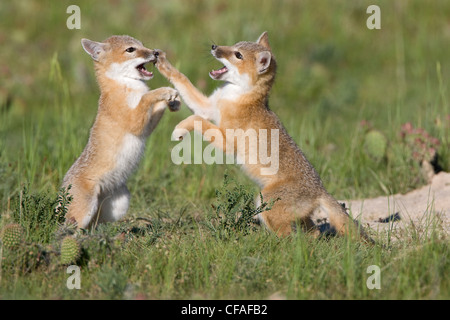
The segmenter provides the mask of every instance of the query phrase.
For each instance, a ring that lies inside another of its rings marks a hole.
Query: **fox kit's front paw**
[[[166,53],[163,51],[159,49],[154,49],[154,54],[156,57],[155,65],[158,66],[159,64],[159,66],[163,65],[167,62],[166,57]]]
[[[172,133],[172,138],[171,136],[172,141],[181,141],[183,140],[185,136],[189,134],[189,132],[187,129],[181,128],[175,128],[173,132]]]
[[[176,141],[177,140],[181,141],[189,132],[194,130],[195,126],[195,121],[196,121],[202,118],[197,117],[196,115],[192,115],[187,118],[181,121],[175,128],[172,134],[172,141]]]
[[[176,100],[172,101],[168,103],[168,107],[170,111],[175,112],[179,110],[180,110],[181,103],[180,100]]]
[[[158,49],[155,49],[154,52],[156,59],[155,65],[161,74],[165,76],[166,78],[170,78],[171,71],[173,70],[173,67],[166,58],[166,53]]]
[[[164,94],[163,100],[165,100],[170,111],[175,112],[173,111],[178,111],[180,108],[181,103],[179,95],[177,90],[168,87],[166,92]]]

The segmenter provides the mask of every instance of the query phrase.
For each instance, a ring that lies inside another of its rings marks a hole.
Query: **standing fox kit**
[[[116,221],[126,214],[129,206],[130,194],[126,186],[127,179],[138,165],[144,151],[146,138],[151,134],[161,118],[167,105],[173,112],[179,109],[178,93],[175,89],[164,87],[150,91],[144,81],[150,80],[153,76],[152,72],[146,70],[145,64],[156,60],[157,53],[143,46],[141,42],[129,36],[113,36],[101,43],[85,39],[81,41],[83,48],[94,60],[96,76],[101,92],[97,115],[90,133],[89,140],[81,155],[75,162],[64,177],[63,187],[71,186],[70,192],[73,198],[68,208],[67,219],[74,219],[79,227],[86,228],[96,222]]]
[[[261,188],[264,199],[278,199],[270,210],[259,214],[257,218],[280,236],[285,236],[292,232],[296,222],[300,222],[306,230],[311,231],[315,226],[311,217],[316,210],[322,209],[328,214],[330,223],[338,233],[359,235],[368,241],[371,241],[360,227],[348,215],[345,210],[325,189],[316,171],[286,131],[277,116],[268,108],[268,96],[275,79],[276,63],[270,47],[266,31],[256,42],[240,42],[232,46],[212,46],[211,54],[225,66],[220,69],[209,72],[211,79],[225,81],[224,85],[215,90],[211,96],[207,97],[194,87],[188,78],[175,69],[167,60],[164,52],[158,51],[156,66],[160,72],[174,85],[189,108],[195,114],[178,123],[173,133],[173,138],[182,140],[183,135],[200,127],[202,135],[211,129],[222,134],[221,139],[211,139],[211,143],[217,148],[241,158],[248,159],[250,153],[254,151],[247,144],[244,150],[236,150],[234,141],[226,140],[228,129],[243,133],[234,135],[232,140],[246,139],[244,131],[251,130],[257,134],[257,138],[261,143],[260,129],[278,130],[279,138],[278,157],[279,165],[277,173],[265,175],[262,169],[267,166],[260,162],[251,164],[246,160],[241,167]],[[271,150],[270,139],[265,146],[265,154]],[[195,122],[202,124],[194,127]]]

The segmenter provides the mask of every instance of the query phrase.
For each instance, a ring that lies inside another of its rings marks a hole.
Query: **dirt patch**
[[[397,194],[389,196],[382,196],[370,199],[354,200],[340,200],[356,219],[360,220],[363,225],[368,226],[376,231],[382,231],[390,228],[395,231],[411,225],[424,228],[426,226],[437,223],[447,234],[450,230],[450,173],[445,172],[441,172],[432,178],[431,183],[418,189],[412,191],[406,194]],[[315,217],[319,223],[326,221],[323,213],[318,213]]]

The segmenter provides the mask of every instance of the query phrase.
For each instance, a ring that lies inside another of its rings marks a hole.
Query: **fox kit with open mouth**
[[[180,105],[177,90],[167,87],[150,90],[144,82],[153,78],[153,73],[144,68],[146,63],[155,63],[157,53],[143,46],[141,42],[129,36],[113,36],[101,43],[85,39],[81,41],[83,48],[94,60],[96,76],[101,92],[97,115],[87,144],[81,155],[70,168],[63,180],[63,187],[71,186],[70,192],[73,198],[69,206],[66,218],[75,220],[78,227],[85,228],[96,222],[116,221],[126,214],[129,206],[130,193],[126,186],[126,182],[131,173],[136,169],[143,154],[146,140],[160,120],[167,105],[173,111],[177,111]]]
[[[242,168],[262,189],[261,193],[266,201],[278,199],[269,211],[262,212],[257,218],[280,236],[289,235],[298,221],[306,230],[318,232],[310,216],[317,210],[322,209],[328,214],[331,225],[341,234],[356,234],[371,242],[359,225],[349,217],[345,210],[325,189],[316,171],[293,140],[288,134],[278,118],[268,107],[268,96],[275,79],[276,63],[269,44],[268,35],[265,31],[256,42],[240,42],[232,46],[220,46],[212,45],[211,54],[224,65],[221,69],[210,71],[211,79],[225,81],[224,85],[214,91],[212,95],[207,97],[194,87],[188,78],[175,69],[167,60],[164,52],[158,51],[156,67],[176,88],[187,105],[194,114],[179,123],[172,134],[175,139],[181,139],[188,131],[199,130],[204,135],[212,130],[217,133],[207,139],[218,148],[243,160]],[[269,132],[275,130],[278,134],[278,147],[277,154],[273,155],[279,162],[277,171],[266,170],[268,165],[260,161],[253,163],[248,161],[255,149],[250,143],[240,150],[236,148],[235,141],[247,139],[249,130],[255,134],[260,148],[266,155],[272,150],[271,145],[275,142],[261,136],[262,128]],[[230,130],[236,132],[230,140],[228,133]]]

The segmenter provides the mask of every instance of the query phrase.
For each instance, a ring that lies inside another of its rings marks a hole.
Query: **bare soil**
[[[394,234],[400,235],[405,228],[412,226],[419,231],[426,232],[432,226],[440,228],[446,235],[450,230],[450,173],[444,172],[440,172],[431,179],[431,183],[418,189],[412,191],[406,194],[398,194],[387,196],[382,196],[370,199],[350,200],[342,200],[339,202],[344,203],[349,213],[366,227],[378,232],[390,230]],[[319,212],[314,217],[321,229],[326,229],[327,220],[323,213]]]

